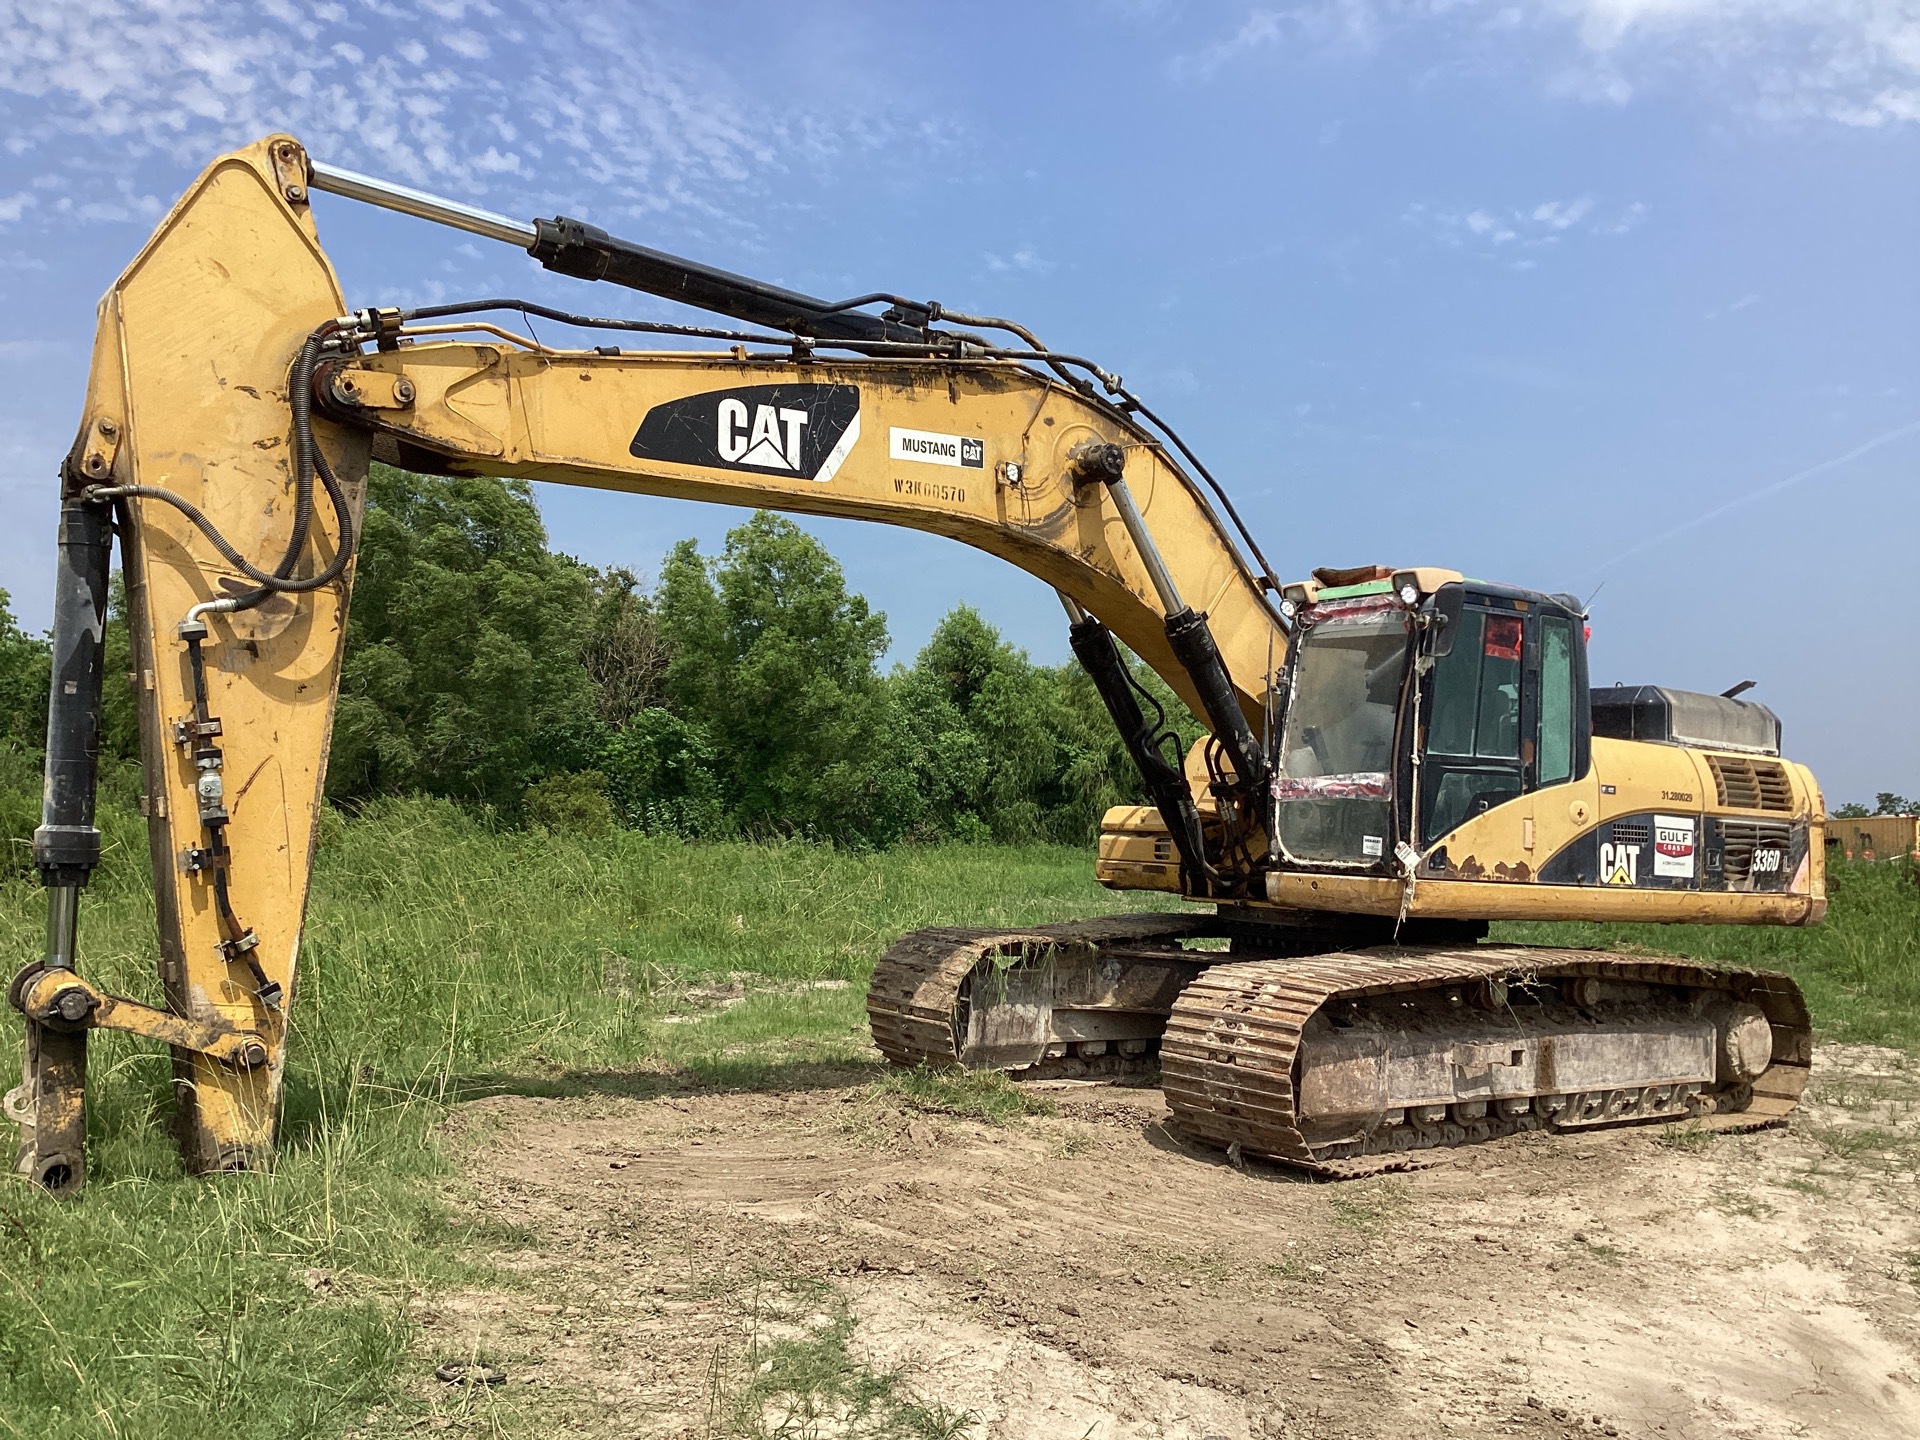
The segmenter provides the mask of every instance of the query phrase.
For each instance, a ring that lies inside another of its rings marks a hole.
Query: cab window
[[[1575,731],[1573,640],[1572,620],[1551,615],[1542,617],[1540,694],[1538,707],[1537,786],[1561,784],[1572,778]]]
[[[1460,614],[1460,629],[1447,654],[1436,659],[1421,797],[1421,842],[1429,844],[1471,818],[1522,793],[1522,682],[1525,654],[1525,616],[1509,612],[1466,607]]]
[[[1436,663],[1434,713],[1428,743],[1430,754],[1502,760],[1519,759],[1520,695],[1524,631],[1523,617],[1469,609],[1462,614],[1462,631],[1449,653]]]

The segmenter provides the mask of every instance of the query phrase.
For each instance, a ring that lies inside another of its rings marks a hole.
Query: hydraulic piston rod
[[[606,281],[752,323],[831,341],[909,343],[926,341],[924,330],[614,237],[600,228],[566,217],[520,221],[470,205],[310,159],[310,187],[523,248],[549,270],[577,278]]]
[[[42,960],[15,980],[10,998],[20,1006],[26,985],[36,973],[72,970],[76,949],[79,894],[100,859],[100,835],[94,821],[111,538],[110,507],[73,498],[63,506],[55,592],[53,650],[42,823],[34,836],[34,858],[49,902],[46,947]],[[31,1180],[55,1192],[76,1192],[84,1180],[86,1038],[84,1031],[29,1017],[22,1086],[9,1097],[8,1112],[23,1130],[20,1168]]]
[[[1204,612],[1194,612],[1183,600],[1124,478],[1125,452],[1117,445],[1089,441],[1074,450],[1073,458],[1082,481],[1104,485],[1165,610],[1165,627],[1169,645],[1197,688],[1210,726],[1226,751],[1239,785],[1252,789],[1265,785],[1269,762],[1240,705]]]
[[[533,224],[346,169],[310,159],[310,183],[313,188],[528,249],[534,244],[538,236]]]

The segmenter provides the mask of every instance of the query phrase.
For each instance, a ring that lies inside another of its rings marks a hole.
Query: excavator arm
[[[440,473],[487,474],[876,521],[946,535],[1003,558],[1057,589],[1073,621],[1072,637],[1170,826],[1192,894],[1242,894],[1267,843],[1265,721],[1287,638],[1266,583],[1244,560],[1203,492],[1125,400],[1113,404],[1024,334],[1013,348],[932,327],[938,307],[898,305],[881,318],[684,263],[562,219],[503,234],[562,272],[654,290],[791,332],[771,337],[619,321],[622,328],[711,335],[711,350],[558,349],[499,326],[504,301],[423,311],[349,310],[308,209],[311,184],[376,199],[406,193],[314,165],[291,137],[276,136],[213,163],[174,207],[101,304],[85,417],[62,473],[62,542],[46,810],[35,853],[50,898],[47,954],[16,976],[9,998],[29,1019],[26,1075],[6,1106],[23,1131],[22,1168],[48,1189],[77,1190],[83,1179],[85,1040],[89,1028],[126,1029],[172,1046],[187,1163],[198,1172],[247,1167],[271,1149],[345,628],[353,543],[369,455]],[[107,570],[114,534],[123,553],[160,943],[163,1008],[103,995],[74,969],[79,894],[99,856],[92,804]],[[1200,805],[1138,703],[1115,637],[1161,675],[1214,732],[1211,792]],[[492,234],[509,223],[485,216],[465,227]]]

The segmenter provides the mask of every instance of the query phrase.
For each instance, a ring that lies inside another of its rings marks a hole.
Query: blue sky
[[[520,215],[571,213],[638,240],[828,296],[887,289],[1020,318],[1055,346],[1099,358],[1177,425],[1233,492],[1277,567],[1421,562],[1594,598],[1594,677],[1714,690],[1751,677],[1834,802],[1888,789],[1920,794],[1920,646],[1910,597],[1920,532],[1920,0],[1305,0],[1283,7],[1120,0],[1011,4],[477,4],[451,0],[217,3],[213,0],[0,0],[0,297],[0,580],[28,625],[47,621],[56,465],[78,420],[95,301],[171,199],[218,150],[285,127],[322,158]],[[1036,581],[945,540],[847,523],[809,522],[891,623],[896,657],[909,659],[946,608],[968,601],[1041,660],[1067,655],[1059,607]],[[510,249],[318,196],[317,221],[355,304],[507,293],[658,316],[669,306],[548,276]],[[715,549],[736,511],[543,488],[554,543],[590,561],[651,570],[678,537]]]

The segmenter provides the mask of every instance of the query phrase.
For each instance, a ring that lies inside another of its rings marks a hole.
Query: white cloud
[[[445,33],[439,39],[446,48],[467,59],[478,60],[488,58],[491,50],[486,38],[474,30],[464,29]]]
[[[1647,219],[1648,207],[1644,202],[1634,201],[1610,220],[1599,223],[1596,227],[1596,233],[1610,235],[1623,235],[1639,227]]]
[[[1595,200],[1591,195],[1587,195],[1566,201],[1549,201],[1541,203],[1531,213],[1531,220],[1544,224],[1554,230],[1565,230],[1579,222],[1594,208]]]
[[[1317,3],[1297,5],[1283,9],[1253,9],[1229,37],[1195,52],[1175,57],[1172,63],[1175,73],[1189,78],[1206,79],[1248,54],[1272,48],[1289,46],[1323,51],[1332,48],[1367,50],[1378,44],[1394,17],[1387,12],[1392,8],[1367,0],[1321,0]]]
[[[1516,232],[1509,226],[1484,210],[1475,210],[1464,216],[1462,222],[1471,234],[1489,239],[1493,244],[1504,244],[1517,238]]]
[[[1250,9],[1225,38],[1172,61],[1175,73],[1203,79],[1259,51],[1381,47],[1403,40],[1421,53],[1424,69],[1531,70],[1550,96],[1619,107],[1652,90],[1683,90],[1714,97],[1771,121],[1818,119],[1870,128],[1920,121],[1920,0],[1303,0],[1291,7]]]
[[[134,176],[152,183],[157,159],[196,169],[221,151],[280,129],[296,134],[320,158],[520,214],[559,208],[604,219],[672,209],[712,215],[731,213],[738,188],[790,163],[820,163],[894,143],[934,149],[946,139],[939,126],[904,127],[873,108],[815,109],[740,95],[719,69],[658,33],[656,16],[638,6],[569,6],[565,25],[543,24],[520,8],[471,0],[363,0],[357,5],[263,0],[0,0],[1,147],[11,156],[38,155],[82,201],[34,206],[36,216],[144,219],[153,208],[131,189]]]
[[[1573,233],[1605,236],[1624,235],[1642,223],[1648,213],[1645,203],[1634,202],[1601,218],[1599,197],[1588,194],[1565,200],[1549,199],[1532,205],[1509,208],[1479,207],[1463,210],[1416,203],[1407,207],[1402,220],[1449,247],[1534,250],[1551,248]],[[1513,269],[1531,269],[1537,261],[1513,261]]]
[[[1029,245],[1023,245],[1005,257],[995,253],[985,253],[983,260],[988,270],[995,273],[1018,272],[1033,274],[1044,274],[1054,269],[1054,263],[1043,258]]]

